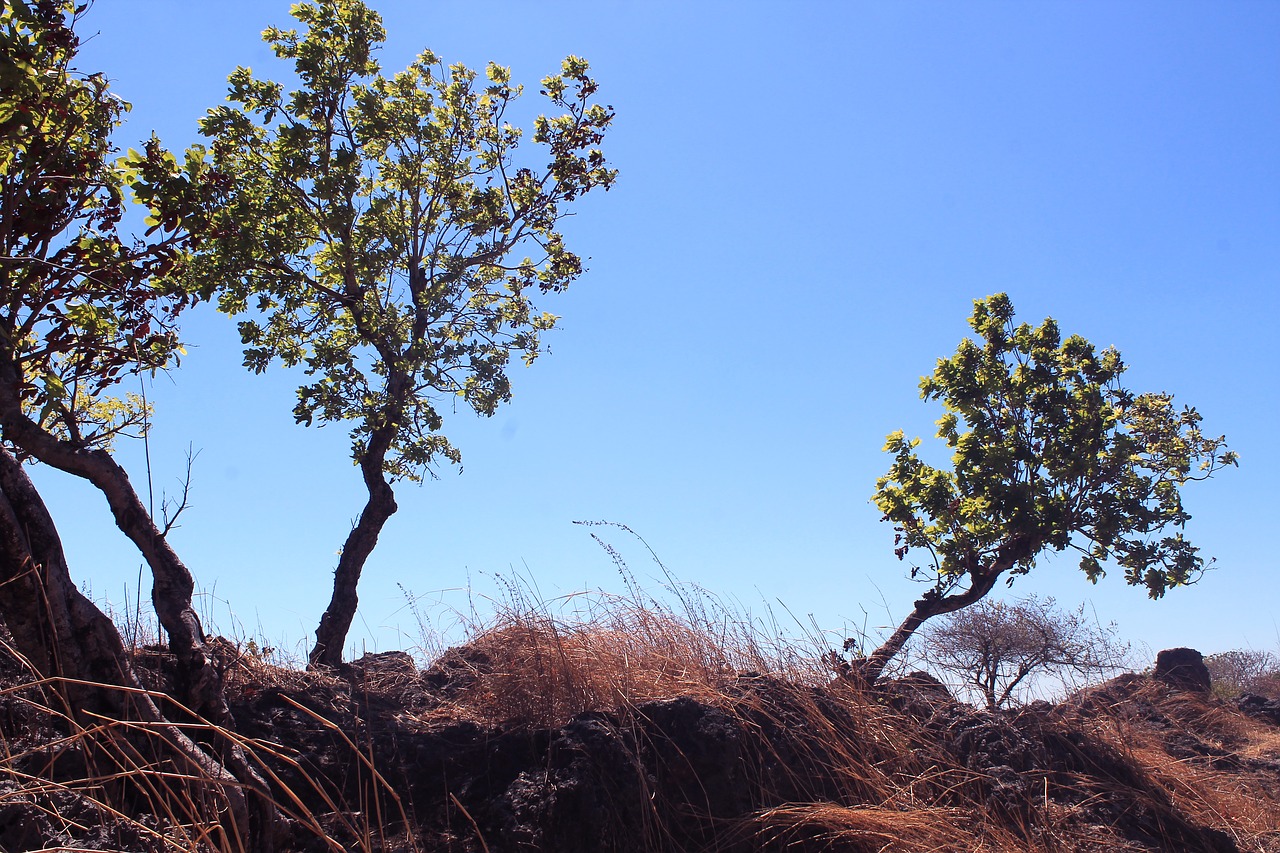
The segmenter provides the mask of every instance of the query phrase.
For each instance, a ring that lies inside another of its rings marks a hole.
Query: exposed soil
[[[333,676],[310,675],[272,666],[219,644],[237,729],[267,768],[287,822],[277,843],[280,850],[557,851],[750,851],[1015,850],[1280,851],[1280,712],[1260,697],[1233,704],[1143,676],[1124,676],[1053,705],[1041,702],[1014,711],[991,713],[954,701],[942,685],[921,674],[862,692],[843,680],[813,687],[750,672],[731,677],[711,696],[678,696],[579,713],[545,726],[489,718],[475,709],[493,695],[494,661],[480,645],[453,650],[423,672],[402,652],[366,656]],[[0,723],[5,759],[0,769],[0,849],[174,850],[181,815],[163,814],[139,777],[105,778],[93,738],[78,736],[66,725],[17,661],[0,653]],[[154,651],[139,656],[138,666],[156,690],[167,685],[168,658]]]

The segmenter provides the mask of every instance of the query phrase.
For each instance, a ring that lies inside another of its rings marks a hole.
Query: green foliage
[[[126,162],[116,162],[110,138],[129,106],[109,91],[105,76],[78,74],[71,65],[79,43],[73,28],[78,12],[70,2],[20,2],[0,6],[0,256],[0,401],[9,418],[28,417],[42,430],[82,447],[107,447],[114,436],[143,418],[139,402],[105,397],[107,390],[129,374],[166,367],[181,351],[174,322],[189,298],[167,294],[160,283],[177,270],[187,238],[181,217],[195,213],[191,201],[210,198],[219,181],[205,169],[192,177],[153,137],[141,153],[131,151]],[[117,231],[129,186],[148,202],[165,195],[172,212],[155,223],[146,240],[127,241]]]
[[[1114,349],[1099,351],[1079,335],[1063,338],[1052,318],[1037,327],[1013,322],[1013,307],[1005,293],[977,301],[970,322],[978,340],[965,339],[951,358],[940,359],[932,375],[921,379],[921,398],[944,403],[937,434],[953,452],[951,469],[934,468],[917,456],[918,439],[908,440],[901,431],[890,435],[884,448],[895,456],[889,472],[878,481],[873,501],[898,530],[897,555],[903,559],[910,549],[925,549],[931,557],[927,571],[939,596],[1004,559],[1014,574],[1027,573],[1043,551],[1079,551],[1081,570],[1095,583],[1109,562],[1122,567],[1127,583],[1144,586],[1152,598],[1159,598],[1170,588],[1195,582],[1205,563],[1181,532],[1188,518],[1179,491],[1188,481],[1207,478],[1219,468],[1238,463],[1222,437],[1205,436],[1194,408],[1178,408],[1169,394],[1134,394],[1119,384],[1126,365]]]
[[[213,215],[212,229],[188,271],[191,290],[239,316],[245,367],[260,373],[274,361],[306,370],[293,414],[300,423],[350,421],[355,460],[375,459],[389,479],[419,479],[436,458],[459,459],[442,430],[441,403],[457,399],[484,416],[512,396],[507,367],[513,353],[529,364],[540,353],[540,337],[557,319],[534,308],[532,295],[562,290],[583,272],[580,258],[567,249],[557,227],[569,201],[616,178],[597,147],[614,114],[592,100],[597,90],[584,61],[571,57],[541,86],[557,115],[537,117],[531,140],[546,151],[526,160],[547,165],[541,169],[515,163],[524,134],[505,117],[523,89],[511,83],[509,70],[490,63],[483,78],[463,65],[446,66],[428,50],[402,72],[384,77],[374,56],[385,35],[378,14],[356,0],[296,4],[291,12],[305,30],[268,29],[263,34],[279,58],[290,61],[300,87],[286,95],[284,86],[239,67],[230,77],[229,105],[211,110],[202,123],[216,171],[237,175],[236,191]]]

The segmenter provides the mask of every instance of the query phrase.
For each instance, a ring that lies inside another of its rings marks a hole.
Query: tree
[[[1123,667],[1130,647],[1116,638],[1114,625],[1104,628],[1085,616],[1083,606],[1071,611],[1060,610],[1053,599],[1032,597],[1011,603],[985,599],[926,626],[922,632],[924,658],[930,665],[960,679],[967,686],[978,689],[990,710],[1008,704],[1032,678],[1044,675],[1064,677],[1070,674],[1089,676]]]
[[[154,576],[152,601],[178,661],[179,699],[214,724],[229,725],[230,715],[192,603],[194,581],[111,454],[111,441],[144,421],[141,401],[110,395],[122,379],[167,367],[181,351],[175,321],[191,298],[163,287],[165,278],[176,273],[202,209],[226,182],[193,154],[183,166],[154,139],[119,163],[109,138],[129,106],[111,93],[102,74],[81,75],[71,66],[79,44],[73,25],[83,10],[68,2],[11,0],[0,7],[0,259],[0,610],[20,649],[44,675],[59,680],[69,708],[79,715],[97,710],[150,724],[182,768],[198,766],[225,794],[237,834],[249,827],[244,790],[264,787],[237,746],[228,745],[224,757],[236,777],[171,725],[139,686],[114,626],[72,583],[55,526],[19,461],[36,460],[92,482],[104,495],[117,524],[142,552]],[[146,240],[125,240],[119,231],[127,186],[151,204],[163,199],[168,212],[153,219]],[[258,798],[255,826],[264,827],[275,815],[266,798]]]
[[[1175,407],[1171,394],[1133,393],[1119,384],[1126,365],[1113,347],[1100,352],[1081,336],[1062,337],[1054,320],[1046,319],[1039,327],[1013,323],[1014,309],[1005,293],[976,301],[970,323],[978,339],[964,339],[952,357],[939,360],[933,373],[921,379],[921,398],[942,401],[945,411],[936,433],[952,452],[951,468],[938,468],[918,456],[919,439],[907,439],[901,430],[890,435],[884,449],[895,457],[887,474],[879,479],[873,501],[895,528],[896,555],[903,560],[912,551],[923,551],[928,558],[910,572],[930,585],[895,632],[862,663],[864,676],[874,681],[923,622],[979,602],[1004,575],[1010,580],[1031,570],[1044,552],[1078,551],[1081,569],[1092,583],[1105,574],[1104,563],[1121,567],[1127,584],[1145,587],[1151,599],[1198,580],[1205,562],[1181,532],[1189,518],[1181,498],[1181,487],[1238,462],[1223,438],[1204,435],[1196,409]]]
[[[153,603],[188,682],[183,697],[215,719],[226,710],[204,650],[204,636],[191,603],[194,582],[110,453],[112,440],[143,421],[140,401],[109,394],[122,379],[166,367],[181,352],[175,322],[191,299],[179,293],[167,293],[160,283],[176,269],[190,238],[189,222],[180,224],[181,216],[199,210],[193,200],[213,195],[221,179],[190,156],[185,170],[154,138],[125,165],[115,162],[110,138],[128,105],[110,93],[102,74],[80,75],[70,67],[79,42],[73,30],[76,15],[70,2],[7,3],[0,18],[5,44],[0,122],[0,294],[0,437],[23,458],[34,459],[90,481],[104,493],[118,526],[141,549],[154,575]],[[164,195],[170,214],[151,220],[153,240],[126,241],[119,233],[126,183],[148,201]]]
[[[211,228],[187,272],[192,289],[230,315],[239,315],[246,367],[260,373],[274,361],[306,372],[293,413],[298,423],[348,422],[353,453],[369,497],[341,550],[330,603],[319,624],[311,664],[337,666],[357,604],[357,581],[385,523],[397,509],[392,485],[401,480],[419,481],[441,459],[456,463],[461,457],[443,434],[442,401],[458,401],[486,417],[511,396],[508,362],[516,354],[528,365],[540,353],[540,337],[557,319],[535,309],[531,295],[561,291],[584,271],[579,257],[568,250],[557,228],[568,204],[594,188],[611,186],[615,178],[597,147],[613,117],[611,108],[592,102],[597,90],[585,61],[570,56],[559,74],[542,80],[542,92],[561,115],[535,119],[533,141],[545,149],[543,167],[515,162],[523,132],[506,118],[521,92],[507,69],[490,63],[484,84],[464,65],[445,66],[429,50],[395,76],[383,77],[374,56],[385,35],[378,15],[357,0],[327,0],[292,7],[305,32],[270,28],[263,33],[278,57],[291,61],[300,87],[285,97],[284,87],[239,68],[230,77],[229,105],[212,110],[202,122],[217,172],[237,175],[235,191],[213,214]]]

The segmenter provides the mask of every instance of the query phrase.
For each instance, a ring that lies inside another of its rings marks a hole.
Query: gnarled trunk
[[[244,849],[270,850],[274,815],[259,808],[251,821],[242,782],[166,719],[138,681],[113,622],[72,583],[60,540],[50,514],[21,465],[10,453],[0,447],[0,613],[13,638],[15,647],[61,696],[68,713],[82,723],[95,724],[94,713],[116,720],[142,722],[154,735],[147,744],[196,779],[203,779],[225,799],[229,813],[225,823]]]
[[[105,497],[118,528],[136,545],[150,568],[153,578],[152,601],[158,618],[169,639],[170,648],[178,660],[178,693],[181,701],[213,723],[230,727],[232,720],[222,692],[221,678],[210,658],[200,620],[193,607],[194,578],[152,520],[124,470],[106,450],[82,448],[54,437],[25,415],[18,400],[6,393],[0,399],[0,421],[4,438],[38,461],[91,482]],[[0,364],[0,389],[18,389],[16,364]]]
[[[20,370],[10,359],[0,361],[0,427],[4,439],[41,462],[91,482],[104,495],[118,528],[137,546],[151,570],[153,579],[152,600],[157,616],[169,639],[169,645],[177,660],[177,697],[185,706],[219,728],[234,730],[234,722],[225,699],[221,677],[208,651],[202,626],[193,606],[194,579],[159,529],[133,488],[126,472],[107,451],[86,449],[54,437],[25,415],[13,389],[20,388]],[[246,833],[249,826],[262,828],[254,833],[254,850],[270,850],[278,816],[266,782],[250,763],[242,748],[231,739],[221,739],[222,765],[214,764],[223,774],[229,769],[242,788],[237,794],[243,802],[245,788],[253,793],[253,824],[242,821],[236,825]],[[20,507],[40,507],[29,526],[18,525],[15,530],[45,530],[56,541],[56,531],[44,505],[17,460],[5,452],[3,467],[11,516],[21,522]],[[59,655],[70,657],[59,645],[77,632],[73,623],[69,633],[47,633],[52,627],[39,625],[37,616],[27,615],[51,643],[47,663],[57,663]],[[20,549],[14,550],[7,570],[18,576],[31,565],[49,567],[34,555],[31,564],[23,564]],[[114,675],[115,669],[89,670],[91,682]],[[89,628],[88,637],[101,639],[107,633],[105,628]],[[58,556],[67,587],[74,591],[62,557]],[[119,644],[118,633],[108,619],[106,623]],[[165,718],[156,710],[157,722]]]

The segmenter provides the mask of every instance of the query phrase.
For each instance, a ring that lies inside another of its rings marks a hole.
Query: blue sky
[[[921,593],[892,555],[892,532],[867,500],[889,461],[880,448],[892,429],[930,437],[940,411],[917,400],[917,380],[960,341],[973,299],[1007,290],[1024,320],[1055,316],[1064,330],[1121,349],[1132,389],[1173,391],[1242,454],[1241,468],[1188,489],[1189,537],[1219,564],[1200,584],[1153,603],[1116,574],[1091,587],[1067,557],[1046,560],[1010,592],[1055,594],[1064,605],[1087,601],[1125,636],[1153,647],[1275,648],[1280,642],[1275,548],[1277,320],[1280,235],[1280,7],[1272,3],[379,3],[390,37],[380,59],[393,72],[426,46],[450,62],[501,62],[531,88],[569,52],[587,57],[618,120],[604,148],[622,174],[614,191],[587,199],[566,229],[570,247],[589,258],[590,273],[544,308],[564,317],[547,356],[514,376],[515,400],[489,420],[459,412],[445,427],[464,455],[464,470],[441,469],[439,481],[399,488],[399,507],[367,567],[352,643],[381,651],[416,642],[417,629],[398,585],[445,604],[429,610],[442,622],[499,590],[495,577],[522,575],[547,599],[586,588],[621,589],[613,563],[573,519],[625,522],[645,537],[675,575],[760,613],[770,607],[835,632],[889,625]],[[365,498],[342,428],[306,429],[292,424],[293,378],[279,369],[257,378],[242,371],[232,323],[210,311],[193,311],[184,324],[190,356],[148,390],[157,410],[150,451],[157,490],[175,491],[188,445],[196,449],[192,506],[172,540],[196,575],[220,629],[305,644],[327,600],[335,554]],[[271,78],[285,75],[257,35],[266,25],[289,25],[288,2],[165,3],[158,0],[102,0],[82,22],[81,70],[105,72],[133,110],[119,137],[125,147],[156,131],[172,149],[197,141],[195,120],[225,96],[225,76],[239,63]],[[95,493],[46,470],[37,479],[60,525],[75,575],[117,606],[137,587],[138,560]],[[654,567],[636,542],[609,532],[643,582]],[[136,483],[146,482],[140,446],[120,448]]]

